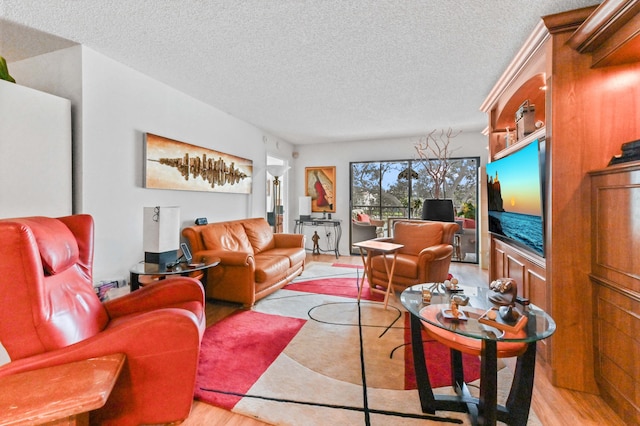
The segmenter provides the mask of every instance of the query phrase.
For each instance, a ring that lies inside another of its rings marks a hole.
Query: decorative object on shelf
[[[640,160],[640,140],[633,141],[622,144],[621,148],[622,154],[613,156],[608,165],[608,166],[623,163]]]
[[[504,306],[510,306],[515,304],[517,293],[517,285],[515,280],[511,278],[500,278],[490,282],[490,289],[493,291],[487,295],[490,301],[497,305]]]
[[[252,189],[253,162],[251,160],[155,135],[150,133],[145,133],[145,163],[143,179],[144,188],[183,190],[250,194]]]
[[[273,211],[268,213],[268,221],[270,225],[275,227],[275,232],[279,232],[280,221],[278,221],[278,216],[283,215],[284,211],[281,198],[281,179],[290,167],[286,165],[267,165],[267,171],[273,178]]]
[[[526,136],[534,132],[536,128],[535,123],[535,105],[529,104],[529,100],[524,101],[518,109],[515,114],[516,130],[517,136],[517,140],[520,140]]]
[[[1,55],[0,58],[0,79],[11,82],[12,83],[16,83],[15,79],[10,75],[6,61]]]
[[[506,127],[506,132],[504,137],[505,141],[505,148],[508,147],[514,143],[517,142],[516,133],[515,131],[511,131],[510,127]]]
[[[305,168],[305,195],[310,196],[312,200],[311,207],[311,212],[321,212],[324,214],[328,212],[335,213],[336,173],[336,166],[325,166],[323,167],[309,167]]]
[[[157,264],[165,264],[173,262],[177,259],[177,254],[180,243],[180,207],[164,207],[156,206],[154,207],[144,207],[143,226],[143,247],[145,254],[145,262]]]

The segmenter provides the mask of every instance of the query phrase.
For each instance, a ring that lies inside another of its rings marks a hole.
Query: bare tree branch
[[[452,149],[450,146],[452,139],[459,135],[461,131],[454,132],[450,127],[446,132],[443,128],[438,133],[438,130],[434,130],[422,137],[416,142],[415,147],[417,154],[427,173],[434,181],[435,188],[434,193],[435,198],[439,200],[447,174],[450,168],[449,158],[456,149]]]

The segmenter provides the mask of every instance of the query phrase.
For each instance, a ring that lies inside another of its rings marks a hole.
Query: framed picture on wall
[[[325,166],[323,167],[305,167],[305,195],[311,197],[311,212],[335,212],[336,166]]]
[[[253,161],[248,159],[152,134],[146,132],[144,148],[145,163],[143,181],[145,188],[181,190],[234,193],[250,194],[252,189]]]

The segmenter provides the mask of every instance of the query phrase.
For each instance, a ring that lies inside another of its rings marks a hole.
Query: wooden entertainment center
[[[614,291],[618,310],[607,320],[608,328],[602,328],[603,298],[602,283],[591,279],[592,249],[597,235],[598,243],[618,244],[607,229],[591,230],[604,224],[593,217],[590,171],[605,168],[624,143],[640,139],[640,2],[636,0],[606,0],[601,5],[544,17],[489,94],[481,108],[488,116],[489,158],[493,161],[508,155],[534,139],[545,138],[546,181],[544,198],[545,256],[539,256],[495,235],[490,236],[490,278],[511,277],[518,281],[518,292],[549,313],[557,322],[557,331],[553,337],[539,343],[538,352],[554,385],[576,390],[600,394],[629,422],[640,423],[640,386],[636,372],[640,370],[640,358],[614,353],[602,347],[619,338],[630,326],[640,331],[640,274],[637,262],[638,252],[615,251],[634,260],[624,263],[634,265],[626,275],[623,291],[616,291],[616,280],[606,286],[606,291]],[[514,132],[516,111],[526,101],[535,105],[536,130],[515,142],[513,137],[506,141],[507,130]],[[640,237],[640,227],[627,226],[628,234],[619,243],[635,248]],[[638,216],[629,203],[615,214],[621,221]],[[637,354],[640,344],[630,331],[629,344]],[[619,380],[606,380],[604,374],[619,374]],[[606,206],[612,210],[624,206]]]

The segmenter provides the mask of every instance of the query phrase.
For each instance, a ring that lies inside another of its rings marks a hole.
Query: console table
[[[190,276],[194,277],[194,272],[202,271],[202,275],[199,278],[204,288],[206,285],[206,275],[209,268],[216,266],[220,263],[220,258],[206,258],[200,263],[180,263],[170,268],[165,264],[159,264],[147,263],[142,261],[135,265],[130,270],[130,275],[131,291],[137,290],[140,285],[140,276],[146,276],[153,279],[162,279],[173,275],[186,276]]]
[[[331,233],[327,230],[333,229],[335,237],[333,247],[332,249],[326,250],[318,249],[325,252],[330,251],[335,253],[337,259],[339,256],[339,244],[342,232],[341,227],[341,221],[333,219],[296,219],[294,231],[296,233],[304,234],[304,227],[324,227],[325,231],[320,237],[325,239]]]
[[[534,381],[536,342],[552,335],[556,328],[554,320],[541,309],[532,304],[518,307],[527,320],[525,325],[519,331],[503,331],[481,323],[478,318],[494,306],[488,299],[490,289],[460,286],[461,293],[469,297],[469,306],[459,307],[466,315],[466,321],[445,319],[444,313],[449,305],[452,293],[443,288],[442,284],[425,283],[409,287],[401,294],[401,302],[411,315],[411,333],[415,372],[422,412],[434,414],[437,410],[467,412],[472,418],[472,424],[494,425],[499,421],[512,425],[526,425],[529,414]],[[452,376],[456,395],[434,395],[426,368],[422,332],[423,325],[432,337],[449,347],[451,351]],[[518,356],[512,384],[505,406],[497,404],[497,361],[499,356]],[[461,351],[481,355],[480,398],[472,397],[464,381]],[[430,303],[423,300],[423,287],[432,289]]]

